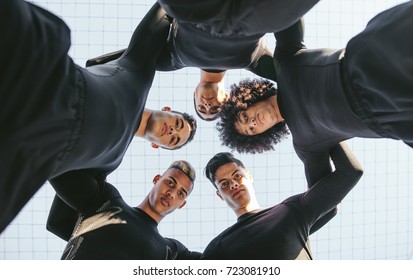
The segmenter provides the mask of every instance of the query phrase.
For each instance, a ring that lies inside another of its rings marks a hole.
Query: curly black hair
[[[268,98],[277,94],[277,90],[273,82],[264,79],[256,78],[252,79],[248,78],[240,81],[238,85],[234,84],[231,86],[229,99],[223,105],[220,114],[220,119],[215,126],[219,132],[219,136],[223,145],[240,153],[261,153],[265,151],[274,150],[274,146],[289,135],[289,131],[284,121],[278,123],[263,133],[252,136],[240,134],[236,129],[235,126],[239,113],[246,110],[251,105]]]

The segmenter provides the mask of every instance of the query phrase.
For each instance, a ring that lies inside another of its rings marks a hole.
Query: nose
[[[168,135],[172,135],[177,133],[176,128],[175,130],[172,126],[169,128]]]
[[[255,118],[251,118],[250,121],[251,125],[254,126],[256,125],[256,121]]]
[[[167,194],[168,198],[172,200],[174,197],[170,189],[169,191],[168,189]]]
[[[239,187],[239,183],[236,181],[232,181],[232,183],[230,187],[230,190],[233,190],[238,188]]]
[[[203,106],[204,104],[204,108],[205,106],[208,110],[211,106],[211,103],[207,102],[204,102]]]

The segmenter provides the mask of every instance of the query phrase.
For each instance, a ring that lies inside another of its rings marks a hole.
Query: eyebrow
[[[231,175],[231,178],[237,171],[238,173],[239,169],[236,169]],[[228,179],[225,178],[223,180],[222,178],[219,182],[218,180],[218,184],[219,184],[223,181]]]
[[[185,194],[185,196],[188,196],[188,193],[184,187],[181,187],[181,189]]]
[[[170,178],[176,185],[177,183],[176,179],[172,176],[169,176],[169,180]]]

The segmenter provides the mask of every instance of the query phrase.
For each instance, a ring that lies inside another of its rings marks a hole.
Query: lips
[[[232,195],[233,198],[235,198],[235,197],[240,195],[240,194],[246,190],[243,189],[237,189]]]
[[[161,204],[166,207],[170,207],[170,203],[168,198],[162,197],[161,198]]]

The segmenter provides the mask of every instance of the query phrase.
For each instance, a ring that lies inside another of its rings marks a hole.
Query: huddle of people
[[[365,30],[350,40],[345,49],[307,49],[303,42],[304,32],[303,16],[319,1],[261,1],[253,4],[249,1],[208,1],[158,0],[137,26],[127,48],[89,60],[84,68],[75,64],[67,53],[70,46],[70,30],[61,19],[34,4],[20,0],[4,0],[0,5],[0,33],[7,43],[0,45],[0,60],[7,70],[0,81],[1,108],[0,120],[5,136],[1,138],[0,153],[0,234],[42,185],[48,180],[56,192],[47,223],[47,229],[68,242],[61,259],[313,259],[308,237],[329,222],[337,213],[337,207],[363,175],[362,167],[344,141],[355,137],[399,139],[413,148],[413,91],[413,65],[410,61],[413,40],[406,37],[413,25],[413,2],[409,1],[382,12],[370,21]],[[127,205],[116,188],[105,179],[119,166],[134,136],[148,140],[154,148],[177,149],[189,143],[196,133],[197,123],[193,116],[164,107],[160,110],[148,109],[145,105],[156,71],[174,71],[184,67],[199,67],[201,72],[200,80],[193,93],[195,110],[199,118],[207,121],[216,120],[222,144],[241,153],[260,153],[271,150],[285,137],[291,134],[295,151],[303,163],[308,188],[306,192],[295,195],[270,208],[262,209],[255,197],[252,176],[245,165],[230,152],[221,152],[213,156],[205,167],[205,173],[216,193],[235,213],[238,221],[211,241],[202,252],[193,252],[177,240],[160,235],[157,226],[165,216],[184,206],[194,187],[195,171],[189,162],[177,159],[162,173],[153,177],[153,188],[138,206]],[[222,85],[225,74],[228,69],[246,69],[261,77],[242,80],[227,93]],[[267,33],[274,33],[276,44],[274,52],[268,50],[261,38]]]

